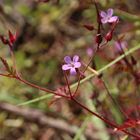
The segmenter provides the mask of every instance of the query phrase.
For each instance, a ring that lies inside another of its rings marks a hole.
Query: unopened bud
[[[107,33],[105,37],[105,38],[107,42],[112,40],[112,38],[113,32],[111,31]]]
[[[95,41],[96,41],[97,44],[100,44],[102,42],[102,38],[101,34],[97,34],[96,37]]]
[[[12,34],[10,30],[9,33],[9,40],[12,45],[16,40],[17,36],[17,34]]]
[[[83,27],[84,27],[88,30],[90,31],[94,30],[94,26],[89,24],[84,24]]]

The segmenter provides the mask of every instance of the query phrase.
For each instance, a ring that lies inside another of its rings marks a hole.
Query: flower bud
[[[105,38],[107,42],[112,40],[113,33],[114,32],[110,31],[106,34]]]
[[[94,26],[89,24],[84,24],[83,27],[84,27],[88,30],[90,31],[94,30]]]
[[[17,36],[17,34],[12,34],[10,30],[9,31],[9,40],[12,45],[16,40]]]
[[[97,44],[100,44],[102,42],[102,38],[101,34],[97,34],[96,37],[95,41],[96,41]]]

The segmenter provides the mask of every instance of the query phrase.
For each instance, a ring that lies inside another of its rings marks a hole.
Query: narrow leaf
[[[4,58],[0,57],[1,61],[5,67],[7,72],[11,73],[11,70],[7,62]]]

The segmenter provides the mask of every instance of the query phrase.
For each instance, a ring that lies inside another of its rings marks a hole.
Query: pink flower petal
[[[103,10],[102,12],[101,10],[100,15],[102,18],[107,16],[107,15]]]
[[[65,64],[62,66],[62,70],[67,70],[71,69],[71,66],[67,64]]]
[[[105,18],[102,18],[101,21],[103,24],[107,23],[109,21]]]
[[[127,47],[127,42],[126,41],[120,42],[116,41],[115,44],[115,48],[117,52],[120,52]]]
[[[121,49],[120,45],[117,41],[115,43],[115,47],[117,51],[121,51]]]
[[[75,68],[77,68],[81,67],[81,63],[79,62],[75,62],[74,65]]]
[[[113,14],[113,9],[111,8],[107,10],[107,16],[111,17]]]
[[[89,49],[88,47],[86,51],[89,56],[92,56],[93,54],[93,50],[90,46]]]
[[[77,62],[79,60],[79,56],[77,55],[76,54],[73,58],[73,62]]]
[[[71,76],[72,75],[76,75],[76,73],[77,73],[75,68],[71,68],[70,71]]]
[[[65,55],[64,60],[67,64],[70,64],[71,62],[71,57],[70,56],[66,56]]]
[[[116,22],[118,18],[117,16],[115,16],[111,17],[108,21],[110,23]]]

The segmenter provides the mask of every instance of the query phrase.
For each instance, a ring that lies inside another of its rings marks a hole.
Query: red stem
[[[80,82],[81,74],[79,72],[78,77],[78,84],[74,93],[72,96],[74,97],[76,94],[79,88],[80,84]]]
[[[104,86],[106,90],[108,95],[114,104],[115,105],[119,108],[120,112],[124,115],[126,119],[129,119],[129,117],[126,113],[125,111],[124,113],[124,111],[120,105],[118,103],[112,96],[106,84],[102,78],[100,78],[103,83]]]
[[[69,96],[57,93],[54,91],[44,88],[29,82],[25,80],[18,76],[19,77],[15,77],[16,79],[23,83],[35,88],[43,91],[51,93],[58,96],[64,97],[69,99],[70,97]]]
[[[88,108],[79,102],[72,96],[71,97],[57,93],[54,92],[54,91],[46,89],[47,88],[40,87],[25,80],[20,77],[12,76],[12,77],[5,74],[0,74],[0,75],[8,77],[15,78],[23,83],[35,88],[36,88],[43,91],[52,93],[58,96],[64,97],[70,99],[76,103],[81,107],[86,110],[92,114],[106,123],[113,127],[118,128],[116,124],[112,122],[111,122],[105,118],[92,111]],[[121,130],[124,132],[127,134],[128,134],[136,138],[140,138],[140,136],[137,135],[133,133],[132,133],[125,130]]]
[[[92,114],[106,123],[113,127],[118,128],[118,126],[114,123],[103,117],[92,111],[88,108],[79,102],[73,97],[72,96],[72,100],[84,109],[91,113]],[[129,132],[125,130],[120,130],[127,134],[132,136],[136,138],[139,138],[140,140],[140,136],[133,133]]]
[[[63,71],[65,78],[68,88],[70,95],[70,96],[72,100],[72,95],[71,90],[69,84],[70,86],[69,81],[67,75],[65,71]]]

